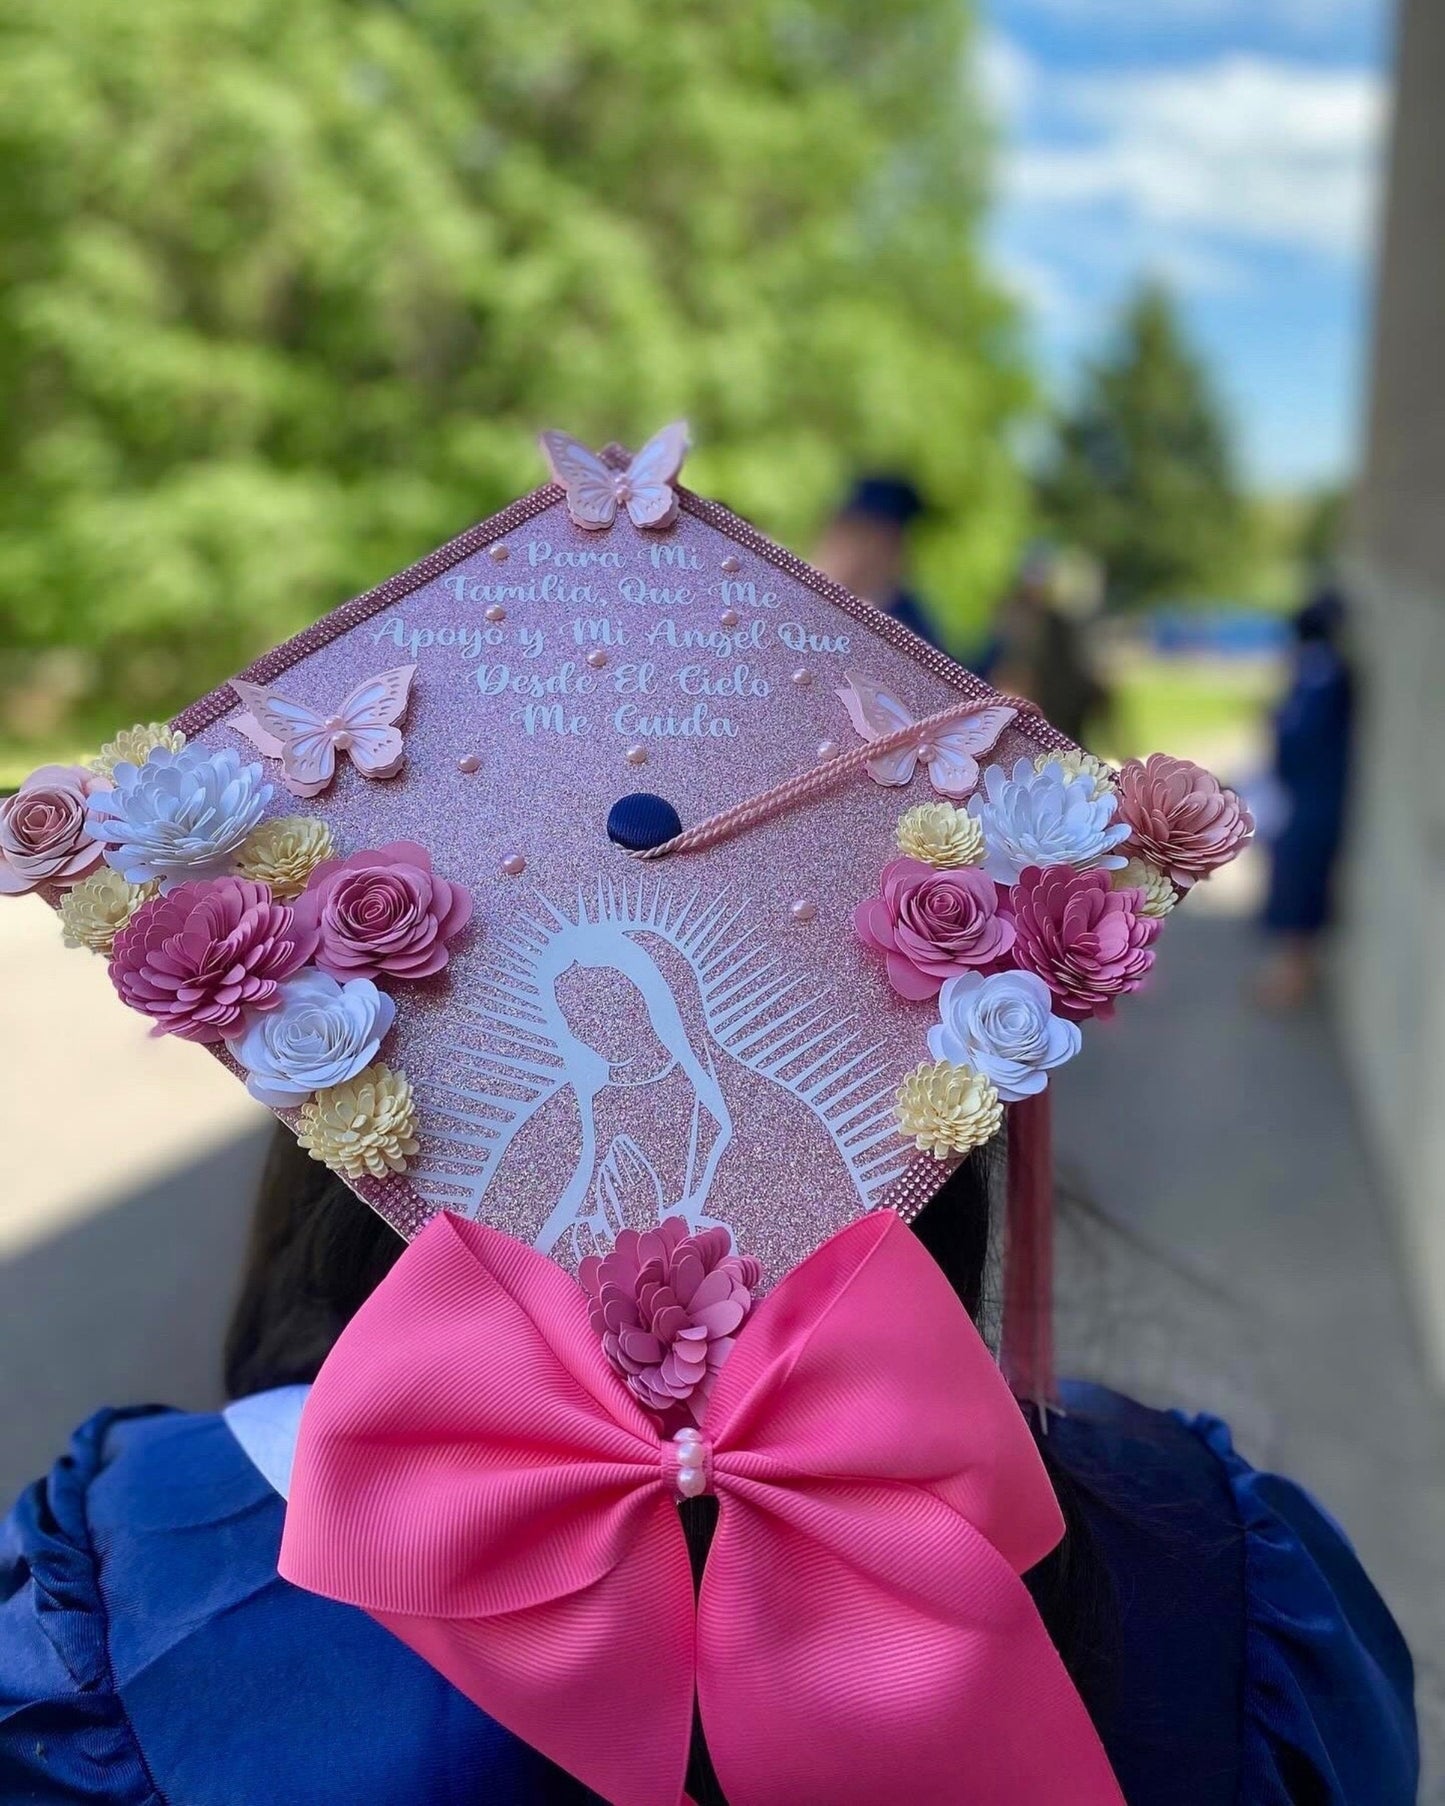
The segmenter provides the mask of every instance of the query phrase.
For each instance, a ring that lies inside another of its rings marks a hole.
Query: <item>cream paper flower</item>
[[[235,869],[237,876],[267,884],[276,898],[284,900],[299,896],[318,865],[336,856],[338,850],[328,824],[317,818],[302,816],[283,816],[263,821],[248,837],[236,854]]]
[[[905,856],[942,870],[980,864],[986,854],[981,824],[949,802],[932,802],[915,806],[901,816],[896,831],[897,844]]]
[[[978,1072],[945,1060],[920,1064],[902,1083],[897,1094],[897,1115],[901,1133],[913,1140],[916,1147],[939,1160],[967,1152],[993,1138],[1003,1122],[1003,1106],[995,1086]]]
[[[126,927],[140,906],[158,893],[158,883],[132,884],[111,868],[103,868],[74,886],[61,897],[58,907],[65,946],[75,948],[83,947],[109,956],[116,933]]]
[[[1136,858],[1131,858],[1125,866],[1111,874],[1111,883],[1114,890],[1132,888],[1143,892],[1144,901],[1138,913],[1143,916],[1155,919],[1162,919],[1170,914],[1177,904],[1179,894],[1167,876],[1156,867]]]
[[[1081,750],[1040,754],[1035,758],[1035,769],[1041,772],[1047,764],[1056,763],[1070,777],[1085,775],[1093,778],[1095,795],[1100,795],[1115,785],[1117,769],[1093,755]]]
[[[162,748],[173,753],[180,751],[186,743],[185,734],[164,724],[152,722],[147,724],[137,724],[121,732],[111,741],[106,743],[89,763],[89,770],[110,779],[117,764],[125,762],[138,766],[143,765],[151,749]]]
[[[299,1143],[316,1159],[350,1180],[369,1175],[378,1178],[407,1171],[406,1157],[420,1150],[415,1134],[415,1107],[410,1085],[404,1073],[377,1062],[346,1082],[323,1089],[302,1105],[297,1130]]]

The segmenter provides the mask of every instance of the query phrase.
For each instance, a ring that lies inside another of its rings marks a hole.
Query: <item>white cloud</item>
[[[1173,232],[1194,232],[1353,259],[1365,249],[1370,231],[1386,102],[1385,81],[1369,70],[1327,70],[1271,59],[1236,56],[1180,69],[1051,75],[1034,65],[1012,71],[1012,92],[1028,97],[1027,120],[1019,119],[1002,171],[1005,199],[1030,210],[1110,205],[1134,220]]]

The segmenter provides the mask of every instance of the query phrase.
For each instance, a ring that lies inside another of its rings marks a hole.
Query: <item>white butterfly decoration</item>
[[[882,786],[899,787],[909,784],[921,759],[927,767],[933,789],[941,795],[957,799],[967,798],[978,785],[980,773],[976,756],[992,750],[1006,726],[1018,713],[1013,706],[982,707],[941,727],[928,730],[918,741],[866,762],[870,776]],[[868,677],[846,672],[846,686],[837,691],[860,738],[869,742],[883,739],[909,726],[916,718],[896,696]]]
[[[543,432],[540,441],[554,479],[565,488],[568,514],[577,527],[596,531],[610,529],[622,505],[638,529],[660,529],[675,520],[679,502],[673,486],[690,444],[686,422],[674,422],[661,430],[641,448],[624,470],[615,470],[569,435],[555,431]]]
[[[404,764],[403,738],[397,726],[407,707],[415,664],[371,676],[356,687],[329,717],[264,687],[234,679],[231,684],[249,710],[229,723],[265,756],[281,761],[284,785],[297,797],[314,797],[332,782],[338,753],[348,753],[357,770],[370,779],[394,777]]]

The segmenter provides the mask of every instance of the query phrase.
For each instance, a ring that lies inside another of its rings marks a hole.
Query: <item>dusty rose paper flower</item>
[[[854,914],[855,931],[864,944],[885,955],[889,981],[899,994],[913,1001],[935,997],[947,979],[967,969],[994,965],[1008,954],[1014,942],[1014,924],[999,911],[999,893],[993,880],[977,867],[939,870],[918,860],[897,859],[883,869],[879,895],[860,904]]]
[[[433,874],[429,852],[413,842],[397,842],[319,865],[295,907],[298,919],[318,929],[317,966],[338,979],[391,977],[420,980],[441,970],[449,960],[448,942],[469,923],[473,906],[471,894],[462,886]]]
[[[275,1008],[281,999],[280,982],[308,961],[317,942],[315,927],[299,921],[290,907],[275,901],[268,887],[231,877],[187,882],[143,905],[114,939],[109,973],[124,1002],[155,1019],[157,1031],[208,1044],[242,1032],[247,1013]]]
[[[1253,835],[1254,825],[1250,811],[1234,791],[1221,786],[1213,775],[1195,763],[1156,752],[1145,761],[1130,760],[1122,767],[1117,780],[1118,814],[1132,830],[1124,848],[1164,873],[1178,889],[1186,890],[1238,856]]]
[[[1018,965],[1042,978],[1054,995],[1060,1014],[1076,1019],[1111,1015],[1116,996],[1138,989],[1155,959],[1151,946],[1161,924],[1140,914],[1141,893],[1133,890],[1112,891],[1110,873],[1100,870],[1077,872],[1067,866],[1025,869],[1012,892],[1016,936],[1014,954]]]
[[[31,772],[14,795],[0,801],[0,894],[21,894],[48,883],[71,884],[91,871],[101,859],[103,849],[86,829],[87,798],[102,780],[84,767],[48,765]]]
[[[763,1271],[756,1259],[731,1253],[729,1231],[718,1227],[690,1235],[684,1220],[673,1216],[646,1233],[622,1229],[611,1254],[583,1260],[578,1278],[592,1300],[591,1319],[609,1359],[634,1395],[648,1408],[665,1416],[685,1413],[700,1422],[710,1389],[750,1308]]]

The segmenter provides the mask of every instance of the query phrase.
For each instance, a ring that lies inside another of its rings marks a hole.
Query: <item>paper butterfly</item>
[[[610,529],[622,505],[638,529],[658,529],[671,524],[678,511],[678,500],[673,485],[689,446],[687,423],[675,422],[662,429],[641,448],[624,471],[613,470],[602,459],[568,435],[555,431],[543,432],[540,440],[554,479],[565,488],[568,513],[575,525],[588,530]]]
[[[264,755],[281,761],[284,785],[297,797],[314,797],[333,780],[337,753],[349,753],[355,768],[368,778],[383,779],[396,775],[405,759],[402,737],[397,725],[406,710],[415,664],[386,671],[359,684],[334,713],[328,716],[258,685],[234,679],[231,684],[249,710],[229,723]]]
[[[910,782],[920,759],[926,764],[933,789],[943,796],[959,799],[969,796],[978,784],[980,774],[976,756],[991,751],[1006,726],[1018,713],[1013,706],[982,707],[950,724],[930,731],[913,745],[868,761],[869,775],[880,785],[899,788]],[[855,673],[846,673],[846,686],[837,691],[860,738],[871,742],[896,733],[916,719],[902,702],[871,679]]]

